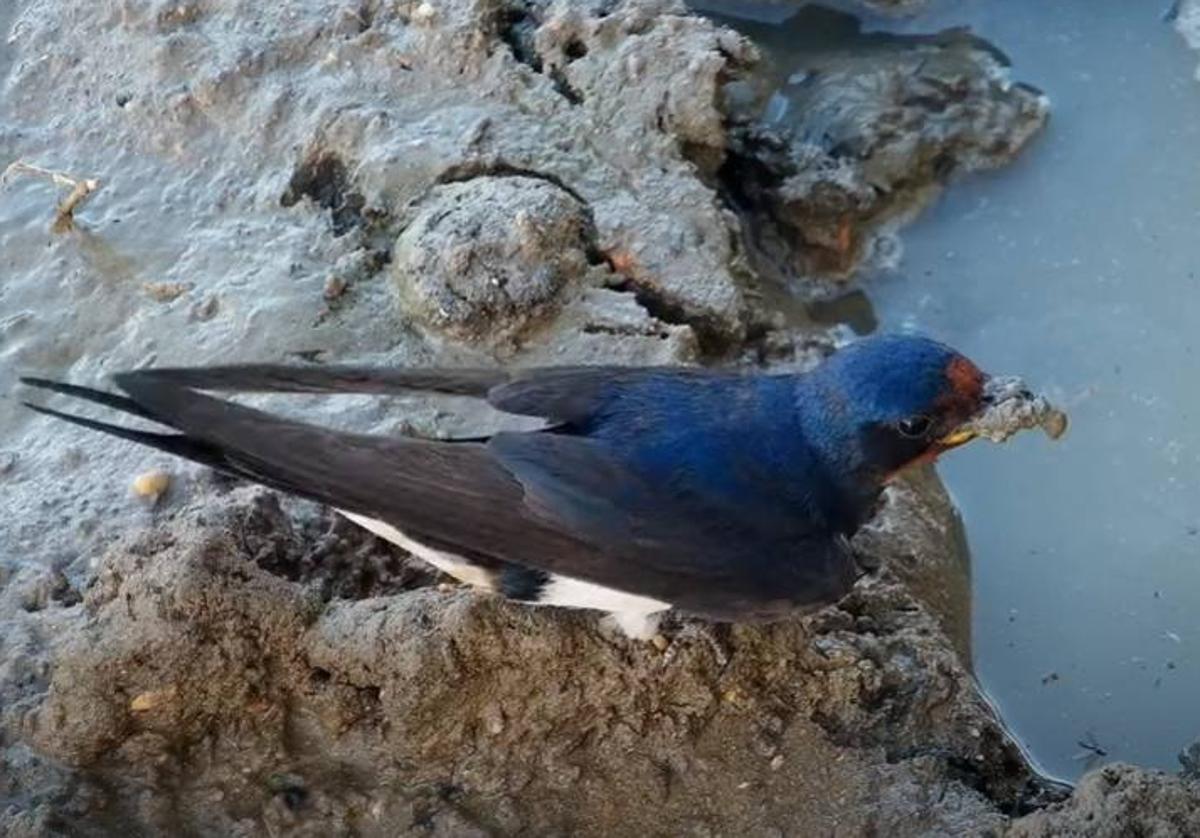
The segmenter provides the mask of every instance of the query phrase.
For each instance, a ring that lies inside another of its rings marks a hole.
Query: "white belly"
[[[535,601],[521,601],[530,605],[566,607],[604,611],[625,634],[636,639],[650,639],[656,633],[659,615],[672,607],[669,603],[569,577],[552,574]],[[410,538],[395,527],[380,520],[338,509],[340,514],[378,536],[400,547],[441,571],[465,583],[490,591],[495,591],[495,579],[493,573],[457,555],[432,548]]]
[[[342,510],[336,510],[342,515],[383,539],[400,547],[441,571],[467,584],[487,590],[494,590],[494,576],[487,570],[465,560],[459,556],[432,548],[411,539],[395,527],[380,520]]]

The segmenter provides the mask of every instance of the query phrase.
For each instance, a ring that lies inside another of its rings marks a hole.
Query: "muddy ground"
[[[824,81],[794,101],[795,121],[765,119],[774,67],[749,41],[665,0],[379,2],[295,0],[278,8],[230,0],[17,1],[0,8],[0,162],[19,160],[102,181],[67,233],[52,233],[56,187],[32,175],[10,176],[0,198],[0,656],[0,833],[16,835],[201,834],[536,835],[1093,834],[1098,819],[1119,834],[1200,832],[1195,782],[1117,766],[1090,775],[1072,797],[1035,775],[962,664],[969,646],[969,582],[958,519],[932,473],[897,487],[858,547],[879,566],[846,601],[804,621],[720,630],[726,665],[705,641],[685,642],[675,657],[605,633],[593,616],[521,609],[449,585],[406,556],[318,509],[35,417],[17,405],[16,374],[36,371],[91,384],[127,366],[244,360],[357,361],[404,364],[705,363],[807,366],[845,337],[780,300],[836,294],[956,174],[1010,160],[1046,119],[1046,98],[1013,80],[985,45],[953,36],[919,39],[867,55],[832,55]],[[416,398],[289,401],[288,408],[329,423],[380,432],[449,433],[493,427],[498,418],[472,406]],[[129,492],[132,476],[155,467],[170,474],[170,489],[153,504]]]

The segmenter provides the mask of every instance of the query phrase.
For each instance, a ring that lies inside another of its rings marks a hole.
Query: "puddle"
[[[1196,385],[1200,282],[1200,88],[1193,76],[1198,59],[1164,18],[1170,4],[1020,0],[1004,3],[963,0],[935,4],[915,20],[864,19],[865,30],[914,36],[964,24],[1005,51],[1019,77],[1046,91],[1054,105],[1048,129],[1014,165],[960,182],[903,234],[906,252],[896,271],[866,279],[869,317],[856,305],[856,329],[877,319],[882,329],[922,329],[955,345],[990,370],[1018,373],[1061,398],[1072,410],[1072,431],[1058,446],[1030,433],[1002,448],[976,444],[947,458],[941,470],[965,517],[973,559],[974,660],[977,673],[1012,729],[1049,773],[1071,779],[1103,760],[1121,760],[1175,770],[1180,749],[1200,735],[1200,393]],[[744,4],[760,22],[736,24],[790,59],[816,40],[781,22],[778,3]],[[831,23],[820,37],[846,36]],[[719,4],[727,14],[742,4]]]

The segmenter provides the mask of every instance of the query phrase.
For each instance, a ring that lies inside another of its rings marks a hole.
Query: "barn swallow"
[[[80,398],[173,429],[166,433],[115,425],[30,404],[34,410],[194,461],[222,472],[334,507],[350,519],[461,580],[524,603],[604,610],[631,636],[648,638],[667,609],[716,621],[761,621],[809,611],[840,599],[860,576],[848,540],[873,513],[888,479],[990,430],[986,417],[1002,407],[1012,413],[1043,403],[1010,379],[992,379],[959,352],[919,336],[877,336],[849,345],[809,372],[780,374],[688,368],[570,367],[516,371],[255,365],[131,371],[113,376],[123,395],[37,378],[22,378],[24,384]],[[544,428],[469,439],[441,440],[348,433],[295,421],[215,397],[202,391],[394,394],[414,390],[479,398],[505,413],[542,418]]]

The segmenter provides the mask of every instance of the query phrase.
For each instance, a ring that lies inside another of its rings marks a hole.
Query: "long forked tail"
[[[406,532],[413,531],[432,541],[478,552],[490,550],[516,526],[524,539],[537,525],[518,516],[523,494],[520,485],[480,441],[443,441],[353,433],[301,422],[205,394],[155,371],[126,373],[114,377],[124,395],[36,378],[21,379],[26,385],[86,401],[170,428],[170,432],[129,427],[30,404],[31,409],[67,422],[167,452],[253,482],[351,512],[391,521]],[[553,551],[560,551],[569,539],[551,532]]]
[[[92,419],[24,401],[23,405],[40,414],[162,451],[212,468],[226,474],[263,483],[263,478],[248,473],[227,458],[219,447],[181,433],[167,433],[142,430]],[[163,424],[170,424],[132,399],[113,393],[37,377],[20,377],[21,383],[36,388],[74,397],[117,410],[123,413]]]
[[[410,391],[423,391],[480,398],[486,398],[492,389],[510,380],[509,374],[499,369],[406,369],[342,365],[306,366],[263,364],[247,364],[198,368],[155,368],[119,374],[115,380],[125,389],[123,382],[142,386],[165,385],[174,388],[221,391],[311,393],[367,393],[386,394]],[[39,413],[185,457],[215,468],[228,468],[216,449],[180,434],[166,434],[141,431],[98,421],[24,402],[26,406]],[[24,385],[82,399],[135,416],[164,424],[172,425],[133,399],[118,394],[33,376],[19,378]]]
[[[422,391],[481,398],[486,398],[490,390],[509,381],[512,377],[505,370],[481,368],[446,369],[414,369],[341,365],[302,366],[269,364],[246,364],[190,368],[152,368],[116,375],[117,383],[134,379],[145,382],[162,382],[193,389],[219,391],[315,393],[366,393],[385,394],[409,391]]]
[[[412,369],[342,365],[303,366],[268,364],[249,364],[190,368],[153,368],[118,374],[115,379],[124,390],[131,384],[143,389],[157,385],[192,390],[305,393],[364,393],[387,394],[416,391],[485,398],[492,389],[509,381],[511,376],[503,370],[479,368],[449,369]],[[222,449],[185,434],[155,433],[107,423],[29,403],[22,403],[36,412],[189,459],[230,474],[266,483],[263,477],[246,473],[222,453]],[[173,427],[173,423],[131,398],[109,392],[33,376],[24,376],[18,380],[28,386],[85,400],[134,416]],[[483,437],[466,437],[459,441],[483,441]]]

